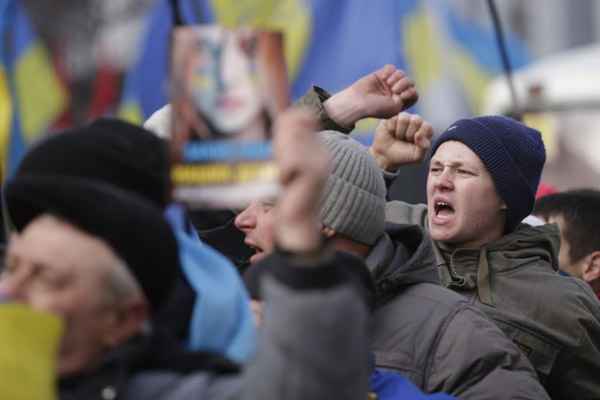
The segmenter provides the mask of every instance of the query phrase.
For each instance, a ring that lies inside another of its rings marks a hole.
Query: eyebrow
[[[260,201],[262,204],[271,205],[275,205],[277,201],[277,196],[269,196],[265,198],[264,198]]]
[[[443,163],[442,161],[438,160],[432,159],[431,164],[449,165],[451,168],[463,167],[475,169],[477,167],[462,161],[455,161],[448,163]]]

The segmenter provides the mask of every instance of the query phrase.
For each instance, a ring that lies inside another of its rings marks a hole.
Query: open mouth
[[[252,262],[256,261],[264,256],[264,250],[260,247],[256,245],[249,243],[246,242],[246,245],[254,251],[254,254],[249,258],[250,262]]]
[[[435,201],[434,204],[434,212],[436,217],[446,218],[447,217],[451,217],[455,212],[454,208],[453,207],[449,202],[443,201]]]

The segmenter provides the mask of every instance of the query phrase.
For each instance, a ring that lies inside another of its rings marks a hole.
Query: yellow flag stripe
[[[65,107],[68,95],[60,84],[53,68],[49,61],[49,54],[41,44],[33,44],[18,60],[15,70],[15,82],[18,99],[21,126],[24,138],[29,143],[41,134],[45,132],[48,127]]]
[[[140,105],[135,101],[125,101],[119,109],[118,113],[118,117],[124,120],[133,124],[142,124],[144,120],[143,115]]]
[[[4,68],[0,64],[0,180],[3,180],[5,174],[7,162],[7,155],[9,150],[10,128],[12,112],[11,96],[8,87],[6,75]]]

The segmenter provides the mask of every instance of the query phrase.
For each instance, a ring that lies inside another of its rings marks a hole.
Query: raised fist
[[[381,168],[388,171],[394,171],[402,165],[416,163],[422,161],[426,153],[431,146],[431,142],[433,135],[433,130],[431,125],[416,114],[401,113],[393,117],[381,121],[376,129],[373,143],[369,150]]]
[[[351,127],[359,120],[363,118],[390,118],[414,104],[418,99],[418,94],[413,81],[402,71],[389,64],[380,69],[361,78],[348,87],[335,94],[323,104],[328,114],[335,122],[344,127]]]

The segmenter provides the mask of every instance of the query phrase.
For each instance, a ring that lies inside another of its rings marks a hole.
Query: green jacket
[[[439,279],[431,243],[423,229],[415,225],[402,225],[388,224],[384,235],[380,237],[365,260],[374,280],[376,289],[376,307],[373,318],[372,347],[377,367],[398,372],[413,382],[418,388],[428,393],[443,392],[464,400],[476,400],[549,399],[528,360],[519,350],[484,313],[462,296],[439,285]]]
[[[528,357],[536,370],[543,385],[553,399],[600,399],[600,304],[589,286],[580,280],[557,274],[557,258],[560,242],[558,230],[554,224],[537,227],[522,224],[515,231],[480,249],[449,249],[434,241],[434,251],[441,281],[443,285],[463,295],[483,310],[521,349]],[[387,203],[386,221],[398,223],[416,223],[426,228],[426,207],[396,201]]]

